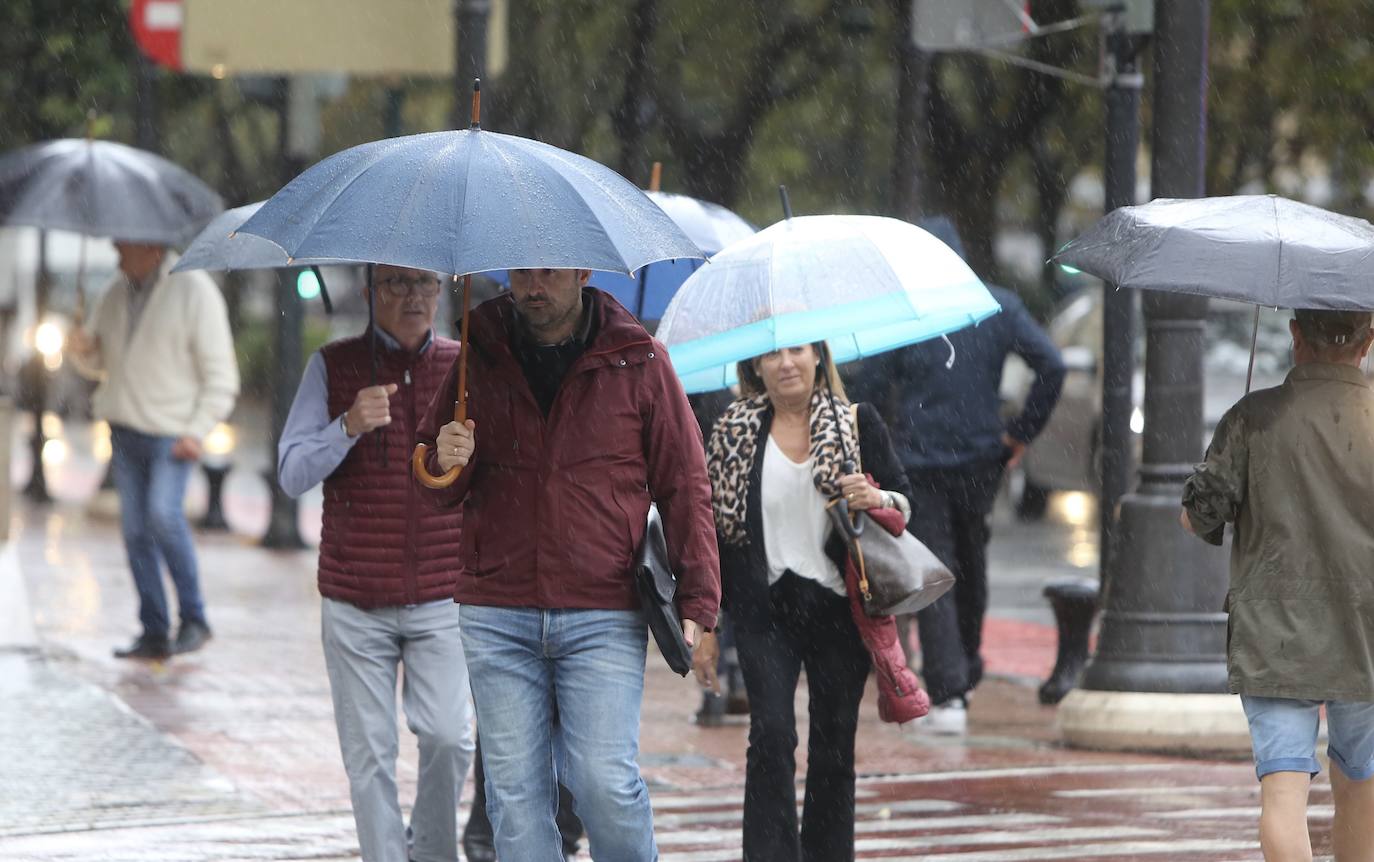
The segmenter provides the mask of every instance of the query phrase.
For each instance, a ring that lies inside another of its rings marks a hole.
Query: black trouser
[[[480,744],[480,731],[476,743],[473,780],[474,794],[469,817],[463,831],[462,840],[465,856],[470,845],[491,848],[494,844],[494,837],[486,806],[485,777]],[[565,853],[570,854],[577,852],[580,841],[584,834],[584,827],[574,812],[573,798],[561,781],[558,785],[558,809],[555,818]]]
[[[850,614],[849,601],[808,579],[787,572],[771,589],[772,628],[764,633],[736,631],[739,658],[751,709],[743,821],[743,849],[745,862],[841,862],[854,859],[855,741],[859,708],[871,662]],[[806,668],[809,694],[808,765],[801,827],[799,833],[795,792],[797,731],[794,701],[801,668]]]
[[[981,654],[982,628],[988,605],[986,550],[990,535],[988,520],[1003,474],[1003,461],[977,462],[957,468],[909,470],[912,489],[910,531],[950,567],[956,579],[954,588],[938,601],[917,614],[922,657],[922,675],[933,704],[939,704],[964,695],[981,681],[984,669]]]

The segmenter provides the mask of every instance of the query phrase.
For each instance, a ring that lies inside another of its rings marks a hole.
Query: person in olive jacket
[[[511,291],[474,309],[468,337],[468,422],[452,422],[458,377],[456,364],[420,426],[419,441],[433,445],[425,458],[432,475],[463,467],[453,486],[424,492],[437,506],[463,506],[457,590],[464,646],[479,725],[498,858],[528,862],[562,860],[555,818],[557,778],[569,787],[595,859],[634,862],[657,858],[648,794],[636,761],[648,630],[630,572],[652,500],[660,509],[677,586],[676,602],[688,643],[716,622],[720,584],[710,492],[700,431],[664,348],[610,295],[587,286],[589,270],[511,270]]]
[[[1374,342],[1370,312],[1298,311],[1290,324],[1295,365],[1281,386],[1249,393],[1222,417],[1203,462],[1184,485],[1182,526],[1208,542],[1221,545],[1225,523],[1233,524],[1228,612],[1227,660],[1230,692],[1239,694],[1249,723],[1262,803],[1259,835],[1266,860],[1312,859],[1306,808],[1311,778],[1322,768],[1314,756],[1322,707],[1326,711],[1335,815],[1332,832],[1336,860],[1374,860],[1374,640],[1374,392],[1359,368]]]

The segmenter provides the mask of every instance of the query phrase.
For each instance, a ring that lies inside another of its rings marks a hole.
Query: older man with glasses
[[[458,343],[433,333],[442,278],[432,272],[378,265],[363,293],[374,309],[373,324],[365,334],[328,343],[310,359],[280,440],[278,469],[281,488],[296,497],[323,481],[325,505],[317,576],[322,600],[322,637],[342,755],[349,781],[362,858],[368,862],[455,862],[457,858],[457,805],[474,749],[469,684],[459,630],[459,608],[452,600],[458,568],[459,511],[421,505],[406,468],[418,421],[458,354]],[[418,789],[408,828],[401,813],[395,775],[398,740],[396,701],[398,669],[405,666],[401,698],[408,726],[419,738]],[[364,436],[380,435],[382,442],[358,445]]]

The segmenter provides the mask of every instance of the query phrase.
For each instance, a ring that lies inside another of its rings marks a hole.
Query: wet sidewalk
[[[101,860],[356,860],[346,780],[340,763],[321,648],[314,551],[272,552],[242,534],[198,535],[207,607],[216,638],[200,653],[163,662],[121,662],[110,653],[137,633],[135,601],[116,524],[75,493],[46,508],[18,503],[8,565],[0,565],[0,608],[26,597],[34,635],[0,654],[0,859],[41,862]],[[970,735],[958,739],[906,733],[879,722],[870,685],[858,735],[859,857],[973,861],[1054,859],[1258,859],[1254,828],[1257,794],[1249,764],[1067,751],[1056,745],[1052,710],[1036,703],[1034,685],[1053,662],[1053,635],[1034,607],[997,609],[987,634],[991,676],[972,703]],[[737,861],[747,725],[742,717],[715,729],[693,724],[699,691],[651,655],[646,680],[641,763],[652,794],[664,862]],[[266,495],[249,484],[231,485],[226,502],[234,526],[265,515]],[[414,795],[414,742],[403,732],[399,775],[403,801]],[[1042,573],[1030,566],[1007,577],[1029,596]],[[307,499],[302,512],[303,531],[319,509]],[[1314,791],[1314,804],[1330,804],[1322,783]],[[1330,813],[1318,808],[1316,828],[1325,830]],[[805,686],[798,693],[798,715],[805,715]],[[803,722],[799,761],[807,751]]]

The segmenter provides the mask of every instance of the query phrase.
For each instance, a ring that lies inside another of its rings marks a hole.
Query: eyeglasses
[[[425,298],[432,298],[438,295],[441,280],[434,276],[403,277],[399,276],[389,276],[375,280],[376,286],[391,299],[403,299],[413,293],[417,294]]]

